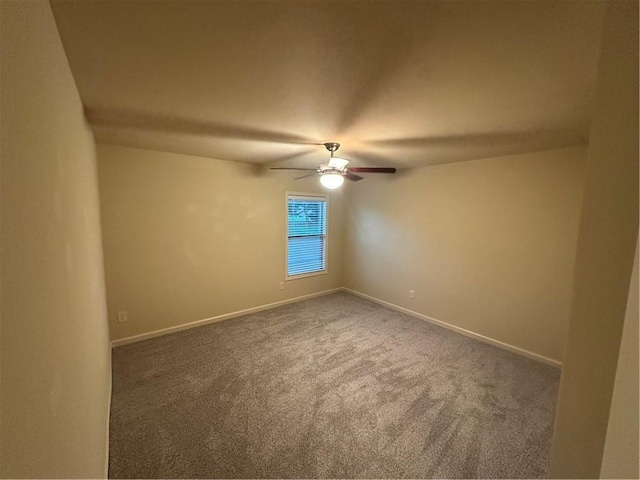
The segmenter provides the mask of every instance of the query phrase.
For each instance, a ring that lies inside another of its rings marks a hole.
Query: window
[[[327,199],[325,195],[310,195],[287,194],[287,279],[317,274],[326,273],[326,240],[327,224],[326,219]]]

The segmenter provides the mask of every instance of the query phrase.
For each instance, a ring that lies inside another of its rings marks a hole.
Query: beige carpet
[[[547,467],[559,371],[553,368],[476,341],[345,293],[338,293],[114,349],[113,354],[113,392],[110,437],[110,478],[543,478]]]

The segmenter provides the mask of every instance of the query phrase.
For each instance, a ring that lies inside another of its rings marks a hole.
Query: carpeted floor
[[[110,432],[110,478],[534,478],[546,475],[559,370],[471,339],[345,293],[338,293],[117,348],[113,352],[113,392]]]

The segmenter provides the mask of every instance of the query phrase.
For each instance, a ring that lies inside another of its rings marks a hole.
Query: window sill
[[[328,274],[327,273],[327,269],[322,271],[314,272],[295,275],[290,276],[286,276],[285,281],[297,280],[299,279]]]

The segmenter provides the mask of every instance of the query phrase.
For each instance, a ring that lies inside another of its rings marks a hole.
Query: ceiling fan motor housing
[[[325,142],[324,145],[328,151],[332,154],[339,149],[340,145],[339,143],[335,142]]]
[[[322,175],[325,174],[341,174],[341,175],[346,173],[346,170],[342,170],[328,165],[329,164],[323,164],[318,167],[317,172]]]

